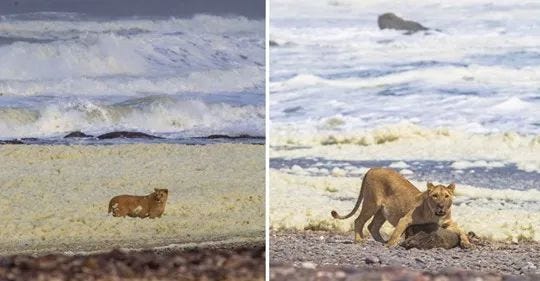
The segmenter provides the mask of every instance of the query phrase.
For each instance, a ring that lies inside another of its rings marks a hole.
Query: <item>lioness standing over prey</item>
[[[147,217],[152,218],[161,217],[164,211],[166,202],[168,197],[168,189],[154,189],[154,192],[145,196],[123,195],[116,196],[111,199],[109,203],[108,213],[112,213],[114,217],[126,217],[124,216],[145,218]]]
[[[381,168],[373,168],[368,171],[364,177],[357,201],[352,211],[345,216],[341,216],[335,211],[330,212],[335,219],[345,219],[351,217],[359,208],[361,202],[363,201],[360,214],[355,221],[355,241],[359,242],[364,239],[363,230],[364,224],[373,216],[372,222],[368,225],[369,232],[376,241],[385,242],[381,236],[380,231],[381,226],[388,220],[395,228],[386,245],[392,247],[396,246],[408,226],[420,224],[435,223],[458,234],[460,239],[460,246],[468,249],[471,245],[466,234],[451,218],[452,199],[456,185],[452,184],[446,186],[427,183],[427,191],[421,192],[399,173],[391,169]]]

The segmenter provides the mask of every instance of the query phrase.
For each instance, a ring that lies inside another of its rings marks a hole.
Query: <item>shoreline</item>
[[[157,241],[147,241],[131,240],[127,239],[111,241],[111,240],[88,242],[76,241],[78,242],[45,245],[24,249],[19,248],[7,250],[4,246],[0,252],[0,257],[4,256],[19,255],[30,255],[34,257],[56,254],[69,256],[82,255],[91,255],[107,253],[113,249],[117,249],[126,252],[141,252],[149,250],[160,252],[170,252],[201,248],[217,248],[221,249],[236,248],[259,243],[263,243],[264,232],[254,232],[232,237],[228,237],[183,241],[173,237],[168,238]]]
[[[135,132],[113,132],[109,134],[117,133],[118,136],[110,138],[104,138],[99,136],[87,135],[79,131],[63,136],[39,138],[30,137],[14,138],[0,139],[0,145],[110,145],[133,144],[172,144],[193,145],[232,144],[242,144],[265,145],[266,141],[266,136],[248,135],[212,135],[196,137],[174,137],[151,135],[145,133]],[[81,134],[80,136],[76,134]]]
[[[276,265],[290,264],[296,268],[307,267],[313,269],[321,267],[347,267],[377,270],[387,267],[405,268],[409,270],[436,273],[452,270],[491,273],[499,275],[540,275],[540,242],[512,243],[506,243],[481,240],[475,244],[476,248],[471,250],[456,248],[447,250],[441,249],[420,250],[416,249],[407,250],[401,247],[390,249],[368,237],[363,244],[354,244],[352,232],[347,234],[322,231],[270,231],[270,263]]]
[[[458,182],[462,184],[493,189],[499,189],[503,187],[515,190],[540,189],[537,183],[538,173],[519,170],[516,165],[494,161],[452,161],[387,159],[383,160],[337,160],[324,158],[306,157],[299,158],[270,158],[270,168],[284,173],[312,176],[324,176],[331,175],[362,178],[368,167],[389,167],[401,172],[411,180],[422,181]]]
[[[506,165],[515,165],[517,169],[527,172],[540,172],[540,151],[539,147],[540,137],[535,133],[521,134],[514,131],[486,133],[478,133],[444,127],[430,128],[404,121],[397,123],[377,126],[373,128],[358,130],[303,130],[299,128],[279,127],[272,127],[269,140],[271,158],[320,158],[347,161],[377,161],[390,160],[413,161],[481,161]]]

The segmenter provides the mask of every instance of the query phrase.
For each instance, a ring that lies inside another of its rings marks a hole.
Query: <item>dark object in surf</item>
[[[24,144],[24,142],[20,140],[12,139],[14,140],[0,140],[0,145],[11,144]]]
[[[204,138],[209,139],[245,139],[249,138],[254,139],[263,139],[266,137],[262,136],[253,136],[244,134],[236,136],[233,136],[216,134],[214,135],[210,135]]]
[[[151,135],[144,133],[138,132],[120,131],[116,131],[114,132],[106,133],[98,136],[97,138],[100,139],[110,139],[123,138],[127,138],[131,139],[131,138],[152,139],[163,139],[160,137]]]
[[[391,29],[409,31],[405,34],[411,34],[420,31],[424,31],[429,29],[416,22],[412,21],[405,20],[399,17],[392,13],[386,13],[379,16],[377,21],[380,29]]]
[[[439,225],[435,223],[429,223],[431,224],[410,225],[405,232],[405,241],[400,244],[407,249],[415,248],[422,249],[442,248],[449,249],[459,246],[460,242],[458,234],[447,229],[439,227]]]
[[[92,135],[88,135],[80,131],[75,131],[70,133],[63,137],[66,138],[90,138],[94,137]]]

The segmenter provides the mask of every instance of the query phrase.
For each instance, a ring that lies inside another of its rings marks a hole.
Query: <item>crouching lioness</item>
[[[461,247],[469,248],[471,245],[466,234],[451,218],[452,199],[456,185],[452,184],[446,186],[427,183],[427,191],[421,192],[405,178],[392,169],[374,168],[368,171],[364,177],[358,199],[352,211],[345,216],[341,216],[335,211],[330,212],[335,219],[345,219],[351,217],[359,208],[362,201],[362,209],[359,216],[355,221],[355,241],[359,242],[364,238],[363,231],[364,224],[373,216],[372,222],[367,226],[374,240],[385,243],[380,233],[381,226],[388,220],[395,228],[386,245],[392,247],[396,246],[408,226],[420,224],[436,223],[442,227],[454,232],[459,235]]]
[[[161,217],[164,211],[166,202],[168,197],[168,189],[154,189],[154,192],[145,196],[121,195],[113,197],[110,201],[109,204],[108,212],[113,214],[116,217],[126,217],[124,216],[145,218],[147,217],[152,218]]]

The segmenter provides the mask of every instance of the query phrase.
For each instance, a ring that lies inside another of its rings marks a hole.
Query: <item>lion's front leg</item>
[[[400,219],[386,244],[387,247],[393,247],[397,246],[400,240],[402,235],[405,231],[411,224],[412,222],[412,218],[411,214],[408,214]]]
[[[459,235],[460,241],[460,246],[463,248],[470,248],[473,246],[472,245],[469,240],[468,236],[463,229],[460,228],[458,224],[451,220],[449,220],[444,223],[442,227],[451,231]]]

